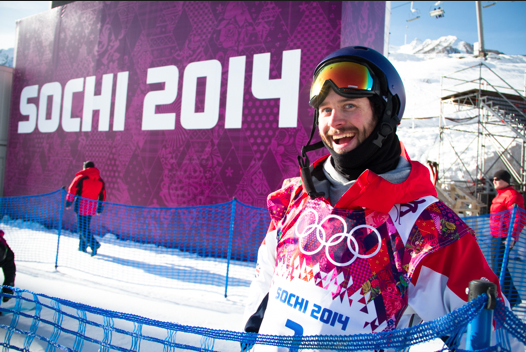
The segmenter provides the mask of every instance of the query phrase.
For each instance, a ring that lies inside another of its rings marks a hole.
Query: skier
[[[104,208],[102,203],[106,197],[105,185],[98,170],[92,161],[86,161],[83,166],[83,170],[78,172],[70,185],[68,189],[68,194],[66,200],[66,208],[69,209],[75,200],[74,210],[77,215],[77,224],[79,236],[79,251],[87,252],[87,246],[91,247],[91,256],[96,255],[100,244],[94,237],[91,232],[90,227],[91,219],[94,214],[100,214]]]
[[[245,331],[276,335],[343,335],[378,332],[404,328],[441,317],[467,303],[468,296],[466,289],[470,281],[485,278],[498,285],[497,278],[488,265],[476,241],[474,233],[452,210],[439,200],[428,170],[424,165],[410,159],[396,133],[406,105],[405,89],[398,72],[383,55],[370,48],[357,46],[341,48],[323,59],[315,69],[310,94],[310,105],[315,108],[312,131],[300,157],[300,177],[289,180],[283,188],[269,195],[267,203],[271,217],[269,230],[259,250],[255,276],[245,308]],[[330,154],[311,164],[306,153],[324,147]],[[320,134],[321,142],[310,144],[316,129]],[[277,350],[273,347],[258,345],[256,350]]]

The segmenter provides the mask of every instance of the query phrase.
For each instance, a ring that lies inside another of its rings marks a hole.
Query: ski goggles
[[[332,87],[336,89],[341,93],[350,93],[357,92],[357,93],[370,92],[371,93],[366,95],[373,95],[373,76],[369,68],[361,64],[353,62],[336,62],[323,67],[317,74],[311,87],[310,96],[311,101],[319,95],[327,81],[330,82]]]

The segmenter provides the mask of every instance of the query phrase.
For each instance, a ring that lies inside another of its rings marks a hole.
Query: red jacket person
[[[310,104],[315,110],[311,135],[300,156],[300,177],[289,180],[281,189],[269,195],[267,203],[271,217],[269,230],[259,250],[255,278],[251,286],[245,312],[245,331],[276,335],[345,335],[386,331],[404,328],[441,317],[466,304],[468,299],[466,290],[470,281],[484,278],[498,284],[497,278],[486,261],[476,241],[473,231],[454,212],[438,199],[427,168],[419,162],[412,161],[395,133],[404,112],[406,101],[403,83],[394,66],[381,54],[369,48],[356,46],[343,48],[331,54],[319,63],[315,70],[310,93]],[[307,155],[309,151],[325,147],[329,154],[311,164]],[[256,351],[277,351],[276,347],[257,345]],[[317,130],[321,138],[320,142],[311,144],[313,136]]]
[[[498,195],[493,199],[490,211],[490,226],[492,237],[507,237],[511,218],[511,211],[516,204],[520,209],[524,209],[524,197],[510,185],[511,181],[511,176],[506,170],[499,170],[494,175],[493,182]],[[520,220],[524,211],[518,210],[516,214],[517,218],[514,225],[512,236],[515,241],[519,241],[519,236],[524,226],[524,222]]]
[[[492,237],[491,244],[491,253],[492,267],[496,274],[500,277],[502,267],[505,266],[503,286],[503,291],[513,307],[521,303],[521,297],[513,282],[511,275],[508,269],[508,262],[504,262],[504,257],[509,229],[513,226],[511,242],[510,246],[513,248],[520,235],[526,221],[524,209],[524,197],[510,185],[511,181],[511,175],[505,170],[499,170],[494,175],[493,182],[498,195],[493,199],[490,211],[490,229]],[[517,206],[514,223],[512,226],[511,223],[512,213],[515,205]]]
[[[105,201],[106,195],[104,180],[100,177],[100,173],[92,161],[85,161],[83,170],[78,172],[70,185],[68,189],[68,194],[66,200],[66,207],[69,208],[74,201],[74,210],[77,215],[77,224],[79,236],[79,250],[87,253],[87,246],[91,247],[91,256],[96,255],[100,244],[93,236],[90,229],[90,224],[92,215],[99,214],[103,211],[103,201]]]

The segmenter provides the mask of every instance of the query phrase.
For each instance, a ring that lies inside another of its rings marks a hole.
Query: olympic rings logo
[[[347,234],[347,225],[342,217],[335,215],[329,215],[323,219],[320,223],[318,223],[319,217],[316,211],[312,209],[307,209],[295,225],[295,234],[300,238],[300,250],[303,254],[310,255],[316,254],[324,248],[327,259],[336,266],[340,267],[350,265],[358,258],[367,259],[375,256],[381,250],[381,236],[377,229],[369,225],[360,225],[355,227]],[[353,236],[354,232],[363,228],[367,228],[372,230],[377,237],[378,243],[374,252],[370,254],[360,254],[357,240]],[[347,247],[354,256],[352,259],[344,263],[337,262],[329,255],[329,248],[339,244],[346,239]],[[331,219],[339,220],[343,226],[343,231],[333,235],[328,239],[323,224]],[[315,231],[319,245],[315,250],[309,251],[305,250],[302,239],[314,232]],[[305,227],[300,234],[298,227],[306,218],[309,213],[314,214],[315,222]]]

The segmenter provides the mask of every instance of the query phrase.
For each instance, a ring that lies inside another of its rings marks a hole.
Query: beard
[[[372,128],[370,131],[365,127],[361,130],[354,126],[350,126],[345,128],[336,130],[330,129],[325,133],[319,131],[320,136],[326,147],[327,147],[333,152],[341,155],[353,150],[364,142],[367,137],[372,133]],[[348,137],[340,138],[335,140],[333,135],[343,135],[345,134],[354,134],[354,137]],[[349,146],[341,148],[335,148],[334,145],[340,145],[347,142],[351,144]]]
[[[324,134],[320,133],[323,143],[331,155],[331,163],[340,174],[349,180],[355,180],[367,169],[379,175],[392,170],[396,168],[401,154],[401,146],[396,131],[389,134],[383,142],[382,147],[378,147],[373,141],[378,138],[378,131],[380,126],[378,125],[367,134],[367,129],[359,131],[356,131],[356,127],[345,129],[345,131],[359,132],[353,138],[358,138],[354,148],[349,151],[334,150],[333,147],[332,135],[334,130]],[[341,128],[338,132],[341,136]]]

